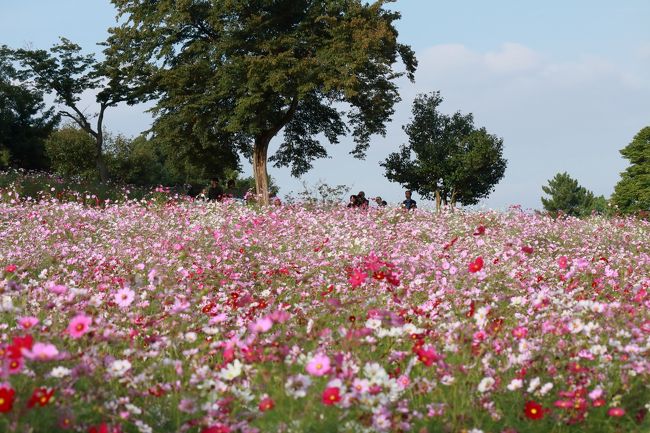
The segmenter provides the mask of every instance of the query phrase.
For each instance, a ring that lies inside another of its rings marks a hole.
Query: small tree
[[[482,198],[487,197],[505,173],[506,161],[503,157],[503,140],[490,134],[483,128],[475,128],[472,114],[464,115],[458,112],[450,116],[441,113],[437,110],[443,99],[438,91],[430,94],[419,95],[415,98],[412,109],[413,117],[410,123],[403,127],[409,138],[408,144],[401,146],[400,151],[390,154],[386,160],[380,164],[385,168],[387,178],[417,192],[424,198],[435,197],[437,209],[440,210],[441,204],[449,204],[453,207],[458,203],[465,205],[476,204]]]
[[[585,216],[589,215],[594,208],[594,205],[598,203],[602,205],[601,201],[596,202],[595,198],[592,192],[579,185],[577,180],[570,177],[567,172],[556,174],[554,178],[548,181],[548,186],[542,186],[542,190],[550,197],[546,198],[542,197],[541,200],[545,210],[555,216],[562,214],[579,217]]]
[[[68,117],[93,138],[95,149],[93,159],[102,182],[107,182],[109,175],[103,153],[104,141],[103,128],[104,114],[106,109],[123,101],[129,101],[129,95],[134,95],[122,81],[121,71],[104,62],[98,62],[92,54],[81,55],[81,47],[62,37],[61,42],[53,46],[50,52],[43,50],[18,49],[13,51],[13,57],[25,68],[19,72],[23,80],[30,80],[34,88],[40,92],[55,94],[55,103],[62,107],[59,112],[60,116]],[[79,105],[82,93],[87,91],[98,91],[96,98],[99,107],[97,113],[86,113]],[[91,123],[96,116],[95,125]]]
[[[633,138],[632,142],[620,151],[624,158],[629,159],[630,165],[625,171],[621,173],[621,178],[615,187],[612,200],[621,212],[650,211],[650,127],[645,127]]]
[[[58,174],[65,177],[79,177],[85,180],[90,180],[97,177],[97,168],[94,160],[95,154],[95,143],[92,137],[88,133],[77,127],[69,125],[56,130],[52,133],[45,143],[46,152],[51,162],[51,168]]]

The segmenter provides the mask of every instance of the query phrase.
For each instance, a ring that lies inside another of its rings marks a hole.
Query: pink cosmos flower
[[[526,337],[528,332],[527,328],[526,328],[522,326],[518,326],[512,330],[512,336],[518,339],[521,339]]]
[[[73,339],[77,339],[80,338],[89,331],[89,327],[92,322],[92,318],[82,313],[80,313],[71,320],[67,329],[68,332]]]
[[[258,333],[262,333],[266,332],[272,328],[273,322],[270,318],[266,317],[265,318],[261,318],[254,322],[249,325],[249,329],[254,332]]]
[[[329,358],[325,355],[321,354],[317,354],[307,363],[306,367],[306,371],[310,374],[316,376],[321,376],[329,372],[330,368],[330,362]]]
[[[24,329],[29,329],[39,323],[39,319],[35,317],[31,316],[26,316],[28,317],[22,317],[18,319],[18,324]]]
[[[366,279],[368,275],[364,272],[360,270],[356,269],[354,269],[348,281],[350,282],[353,288],[355,288],[361,285]]]
[[[124,287],[117,291],[114,296],[114,301],[118,306],[122,308],[126,308],[133,302],[135,295],[134,291],[127,287]]]
[[[46,361],[56,358],[59,354],[58,349],[53,344],[47,343],[42,343],[38,342],[33,345],[31,350],[26,349],[22,349],[23,356],[31,360]]]
[[[59,295],[63,294],[67,292],[67,287],[63,285],[56,284],[52,284],[48,287],[49,291]]]
[[[608,416],[613,417],[622,417],[624,414],[625,416],[625,411],[623,408],[617,407],[612,407],[607,411]]]
[[[568,265],[568,260],[566,256],[561,256],[557,259],[557,263],[560,269],[566,269]]]

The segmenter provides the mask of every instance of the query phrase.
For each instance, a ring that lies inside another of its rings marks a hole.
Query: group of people
[[[355,195],[351,195],[349,201],[347,205],[348,208],[367,208],[370,206],[370,202],[365,196],[365,191],[361,191]],[[416,209],[417,205],[416,201],[412,199],[412,191],[408,190],[405,193],[405,200],[401,203],[402,207],[408,210]],[[387,206],[387,202],[383,200],[381,196],[376,196],[374,200],[378,207],[383,207]]]
[[[212,178],[209,185],[201,192],[207,201],[222,201],[225,199],[237,199],[236,192],[235,181],[231,179],[227,181],[225,190],[220,186],[218,178]],[[350,208],[362,208],[366,209],[370,206],[370,202],[366,197],[364,191],[360,191],[355,195],[351,195],[347,207]],[[405,200],[401,203],[401,207],[410,210],[417,208],[417,202],[412,199],[412,191],[408,190],[405,193]],[[388,203],[379,196],[373,199],[378,207],[386,207]],[[274,204],[278,204],[275,202],[280,200],[276,198]]]
[[[231,179],[227,181],[225,190],[220,186],[218,178],[212,178],[209,185],[202,191],[203,196],[209,201],[221,201],[227,198],[235,198],[235,181]]]

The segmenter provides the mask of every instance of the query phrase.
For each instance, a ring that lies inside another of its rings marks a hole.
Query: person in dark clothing
[[[223,199],[228,198],[230,199],[237,198],[236,183],[234,179],[229,179],[226,184],[226,188],[223,194]]]
[[[357,207],[366,208],[370,207],[369,206],[369,202],[370,201],[365,198],[365,193],[364,191],[360,191],[357,195]]]
[[[218,178],[212,178],[209,186],[204,192],[204,196],[205,194],[207,200],[212,201],[221,201],[223,195],[223,191],[219,183]]]
[[[412,194],[412,191],[408,190],[406,192],[405,190],[405,195],[406,199],[402,202],[402,207],[403,207],[408,210],[416,209],[417,205],[416,201],[411,198]]]
[[[379,196],[375,198],[375,201],[378,207],[386,207],[388,203]]]
[[[354,208],[358,206],[357,203],[357,199],[358,199],[356,195],[351,195],[349,201],[348,205],[347,203],[347,208]]]

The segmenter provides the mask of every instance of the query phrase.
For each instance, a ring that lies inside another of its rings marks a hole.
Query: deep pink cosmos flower
[[[82,313],[80,313],[71,320],[68,326],[67,330],[70,335],[74,340],[80,338],[88,332],[90,325],[92,322],[92,318]]]
[[[272,409],[275,407],[275,403],[273,399],[269,397],[264,397],[260,402],[258,407],[261,412],[264,412]]]
[[[468,265],[468,269],[470,273],[475,273],[480,271],[483,267],[484,263],[483,258],[480,256]]]
[[[322,397],[322,402],[326,405],[333,405],[337,403],[341,400],[340,391],[339,387],[329,387],[324,390]]]
[[[608,416],[613,417],[620,417],[624,416],[626,412],[625,411],[623,408],[617,407],[612,407],[607,411]]]
[[[330,359],[325,355],[321,354],[317,354],[307,363],[306,367],[306,371],[310,374],[316,376],[322,376],[328,373],[330,369]]]
[[[355,288],[361,285],[366,279],[368,275],[364,272],[360,270],[356,269],[354,269],[348,281],[350,282],[353,288]]]

